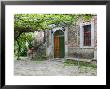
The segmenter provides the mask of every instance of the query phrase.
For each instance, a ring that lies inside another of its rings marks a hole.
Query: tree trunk
[[[44,31],[44,44],[46,41],[46,31]]]
[[[17,41],[18,47],[18,51],[17,60],[20,60],[20,57],[19,59],[20,55],[20,48],[21,50],[20,45],[18,39],[15,41]]]

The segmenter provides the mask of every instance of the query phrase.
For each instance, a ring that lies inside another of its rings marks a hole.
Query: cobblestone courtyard
[[[52,61],[47,60],[43,61],[33,61],[25,59],[26,60],[15,60],[14,63],[14,75],[17,76],[95,76],[97,75],[96,68],[88,67],[80,67],[78,70],[78,66],[75,66],[71,65],[73,66],[68,66],[64,65],[64,64],[63,62],[54,60]]]

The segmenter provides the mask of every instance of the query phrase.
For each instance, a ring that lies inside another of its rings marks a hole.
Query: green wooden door
[[[60,36],[59,40],[60,39],[59,41],[61,42],[59,42],[60,46],[60,58],[64,58],[65,49],[64,48],[64,36]]]
[[[54,58],[64,58],[65,53],[64,40],[64,32],[60,30],[57,30],[54,34]]]

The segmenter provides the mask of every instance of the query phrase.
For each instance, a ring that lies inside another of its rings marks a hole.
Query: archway
[[[65,54],[65,50],[64,41],[64,32],[61,30],[57,30],[54,34],[54,58],[64,58]]]

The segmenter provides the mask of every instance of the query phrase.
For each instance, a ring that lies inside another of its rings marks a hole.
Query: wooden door
[[[54,36],[54,56],[55,58],[59,58],[60,56],[60,55],[59,48],[60,50],[59,45],[59,37],[58,36]]]
[[[65,49],[64,44],[64,35],[59,37],[59,41],[60,47],[59,48],[60,54],[60,58],[64,58]]]
[[[55,32],[54,35],[54,58],[64,58],[65,49],[64,48],[64,32],[60,30],[59,30]]]

